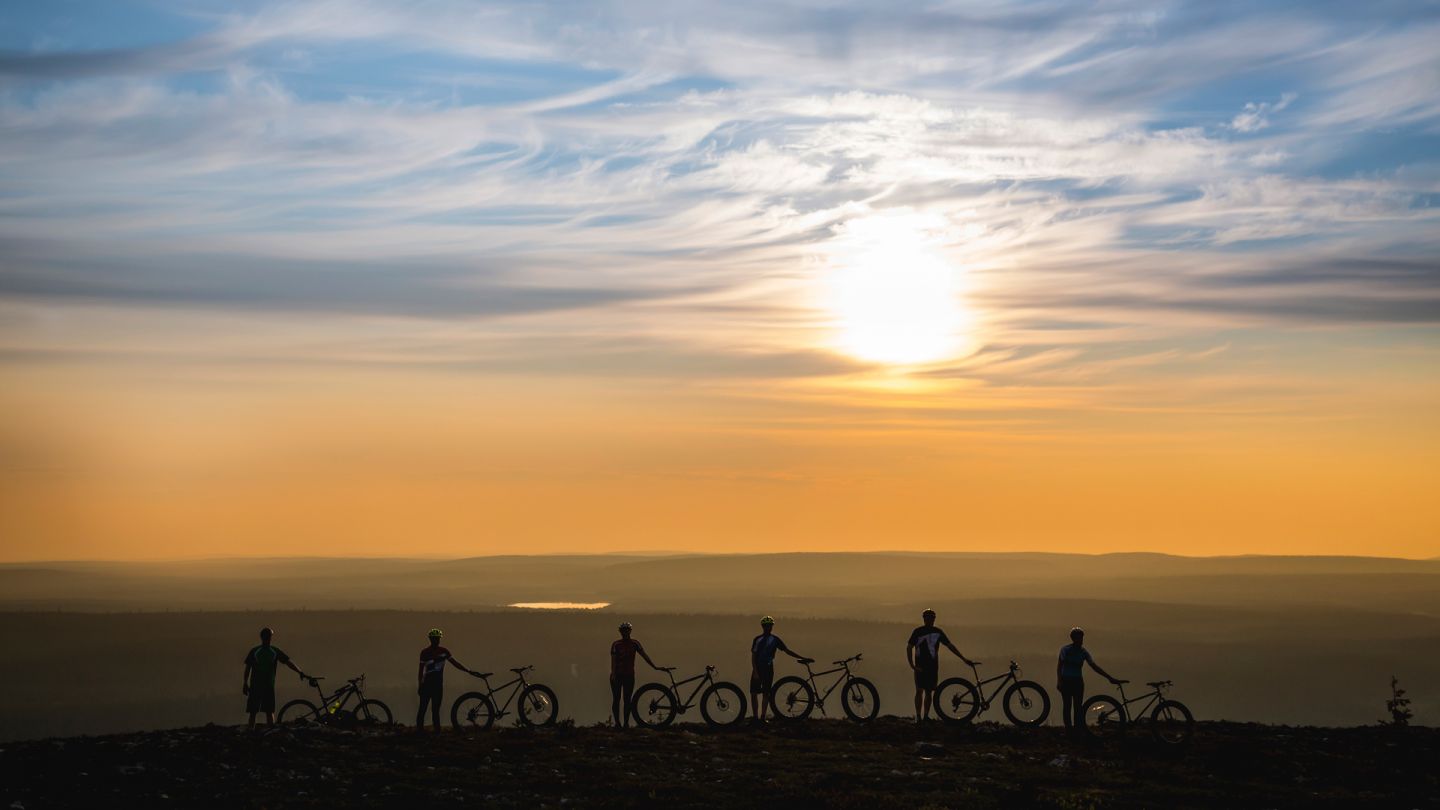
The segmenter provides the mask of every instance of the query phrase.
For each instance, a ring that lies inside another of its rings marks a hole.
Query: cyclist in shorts
[[[914,673],[915,693],[914,698],[917,724],[929,719],[935,690],[938,682],[939,652],[942,645],[968,665],[975,666],[974,662],[964,656],[952,643],[944,632],[935,626],[936,614],[934,610],[926,608],[922,613],[923,624],[913,630],[907,643],[906,653],[907,661]]]
[[[611,664],[610,682],[612,697],[612,715],[616,728],[628,728],[630,719],[633,713],[632,700],[635,682],[635,655],[639,655],[654,669],[661,670],[647,654],[640,642],[631,638],[633,627],[628,620],[619,625],[620,638],[613,642],[610,650]]]
[[[752,640],[751,652],[752,662],[752,671],[750,683],[751,701],[755,709],[754,722],[765,722],[774,679],[774,659],[777,651],[782,651],[793,658],[800,659],[804,657],[789,649],[780,637],[773,634],[774,619],[768,615],[761,619],[762,632]]]
[[[1062,717],[1065,727],[1072,733],[1082,732],[1085,727],[1082,707],[1085,691],[1083,676],[1083,665],[1088,662],[1093,669],[1112,683],[1116,683],[1117,679],[1111,676],[1096,663],[1090,653],[1083,645],[1085,632],[1081,627],[1073,627],[1070,632],[1071,643],[1060,648],[1057,664],[1057,687],[1062,697]]]
[[[248,727],[254,729],[257,713],[263,712],[266,716],[267,725],[273,726],[275,709],[275,681],[279,664],[283,664],[299,674],[301,679],[308,677],[291,660],[286,653],[271,644],[273,632],[268,626],[260,630],[261,644],[252,648],[244,659],[245,668],[242,683],[242,693],[247,697]]]
[[[417,712],[416,727],[417,732],[423,732],[425,714],[428,706],[431,713],[433,728],[437,733],[440,729],[440,714],[443,695],[443,676],[447,662],[466,673],[476,676],[476,672],[467,668],[452,656],[449,650],[439,644],[444,633],[436,627],[428,631],[429,645],[420,652],[418,673],[420,704]]]

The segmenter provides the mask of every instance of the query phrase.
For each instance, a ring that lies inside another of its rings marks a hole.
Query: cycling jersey
[[[247,654],[244,663],[252,667],[251,686],[273,689],[279,664],[289,663],[290,659],[281,649],[268,644],[262,644],[254,647]]]
[[[938,653],[941,644],[950,644],[949,639],[943,631],[936,627],[922,625],[913,630],[908,643],[916,649],[915,663],[917,667],[926,668],[937,668],[939,658]]]
[[[612,643],[611,653],[612,665],[612,674],[618,676],[629,676],[633,678],[635,671],[635,661],[637,653],[643,651],[643,647],[637,640],[621,638]]]
[[[1072,643],[1060,648],[1059,655],[1060,673],[1063,678],[1081,678],[1083,674],[1083,666],[1088,661],[1094,666],[1093,660],[1088,650],[1078,644]]]
[[[776,653],[781,650],[790,652],[788,648],[780,638],[772,633],[762,633],[754,638],[752,642],[752,662],[756,665],[769,666],[773,665]]]
[[[424,677],[426,681],[443,679],[445,667],[451,656],[450,651],[442,646],[428,646],[421,651],[419,659],[423,666]]]

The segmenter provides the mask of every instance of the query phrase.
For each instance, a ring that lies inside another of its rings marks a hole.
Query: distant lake
[[[611,604],[608,602],[522,602],[507,605],[513,608],[547,610],[594,610],[604,608]]]

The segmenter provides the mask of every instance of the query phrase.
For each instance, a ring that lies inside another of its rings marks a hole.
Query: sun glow
[[[909,213],[870,217],[849,221],[831,247],[826,278],[826,306],[833,316],[836,348],[859,359],[896,365],[926,364],[961,356],[973,350],[972,318],[962,302],[961,272],[939,253],[932,223],[926,218]]]

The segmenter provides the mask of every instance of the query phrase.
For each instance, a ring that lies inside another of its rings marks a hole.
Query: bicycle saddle
[[[1157,688],[1171,685],[1172,681],[1168,680],[1161,681],[1147,682],[1147,685],[1153,688]]]
[[[672,672],[676,670],[676,667],[670,666],[656,668],[660,671],[668,672]]]
[[[808,664],[812,663],[816,660],[812,658],[799,658],[796,663],[804,664]]]
[[[1129,679],[1116,679],[1114,681],[1117,685],[1121,685],[1130,683]]]
[[[531,669],[533,667],[528,665],[527,666],[515,668],[510,668],[510,671],[519,674]]]
[[[484,678],[488,678],[495,673],[486,672],[484,673],[473,673],[475,677]]]

